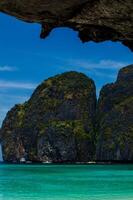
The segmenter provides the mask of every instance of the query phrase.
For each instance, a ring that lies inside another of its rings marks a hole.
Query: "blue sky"
[[[56,74],[66,71],[74,70],[79,71],[84,73],[95,80],[97,88],[97,94],[101,87],[107,83],[113,82],[116,78],[118,71],[120,68],[132,63],[133,55],[128,48],[124,47],[119,43],[105,42],[97,44],[92,42],[82,44],[77,36],[76,38],[77,33],[70,29],[66,28],[61,28],[53,30],[51,34],[47,39],[43,40],[39,39],[40,30],[40,26],[36,24],[29,24],[18,20],[13,17],[10,17],[4,14],[0,14],[0,28],[1,26],[0,35],[0,125],[8,110],[16,104],[21,103],[25,101],[29,98],[33,91],[35,87],[45,79]]]

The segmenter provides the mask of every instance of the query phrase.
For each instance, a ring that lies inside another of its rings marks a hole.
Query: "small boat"
[[[26,161],[27,160],[23,157],[21,158],[20,159],[20,163],[25,163]]]
[[[31,164],[33,162],[31,161],[26,161],[26,164]]]

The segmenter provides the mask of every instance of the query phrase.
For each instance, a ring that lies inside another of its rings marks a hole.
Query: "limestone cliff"
[[[133,160],[133,65],[124,68],[120,70],[117,80],[115,83],[109,84],[103,87],[101,91],[99,100],[98,105],[98,110],[97,114],[98,122],[98,126],[97,130],[98,134],[97,155],[97,159],[100,160],[106,160],[104,161],[111,160],[119,160],[123,161],[124,160],[128,161],[129,160]]]
[[[20,161],[21,157],[27,160],[42,162],[77,162],[75,161],[85,162],[93,159],[95,155],[95,134],[94,129],[96,105],[96,95],[94,82],[86,76],[81,73],[73,72],[70,72],[58,75],[45,81],[37,87],[29,101],[22,105],[16,105],[12,110],[8,112],[7,116],[2,125],[1,134],[4,161],[16,162]]]
[[[22,105],[17,105],[9,111],[4,121],[0,132],[0,136],[2,143],[4,161],[19,162],[21,158],[37,162],[87,162],[91,160],[108,161],[133,161],[133,64],[120,70],[118,77],[115,83],[105,85],[101,90],[99,99],[97,104],[96,97],[95,85],[93,81],[81,73],[73,72],[69,72],[50,78],[37,87],[30,99]]]

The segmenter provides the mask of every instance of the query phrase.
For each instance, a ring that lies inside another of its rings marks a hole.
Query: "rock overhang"
[[[46,38],[53,29],[59,27],[68,27],[73,29],[79,32],[79,36],[82,42],[92,41],[97,42],[108,41],[106,40],[114,41],[118,41],[127,46],[133,51],[133,0],[121,0],[117,1],[109,0],[66,0],[62,1],[54,0],[11,0],[13,1],[7,0],[0,0],[0,11],[16,17],[24,21],[28,22],[32,22],[41,24],[42,28],[41,34],[41,38]]]

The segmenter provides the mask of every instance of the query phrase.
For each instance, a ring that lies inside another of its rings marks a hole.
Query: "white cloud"
[[[77,59],[64,59],[56,58],[59,60],[63,63],[64,67],[61,66],[60,68],[63,70],[76,70],[80,71],[84,73],[86,73],[90,76],[91,74],[92,78],[94,75],[98,77],[104,77],[111,79],[113,82],[116,79],[117,73],[119,69],[130,64],[132,64],[127,62],[122,61],[110,60],[109,59],[105,60],[103,59],[96,62],[96,61],[87,60]]]
[[[120,68],[128,65],[129,63],[119,61],[111,60],[101,60],[98,62],[92,62],[88,60],[72,60],[74,59],[70,60],[69,59],[68,64],[72,65],[70,66],[80,67],[82,69],[86,69],[90,70],[95,69],[120,69]]]
[[[0,112],[3,113],[9,112],[8,111],[9,109],[5,107],[6,108],[0,108]]]
[[[34,88],[38,85],[34,83],[17,82],[6,81],[0,80],[0,88],[3,89],[1,88],[12,89],[25,89],[29,90],[36,89]]]
[[[18,70],[16,67],[11,67],[13,66],[4,65],[6,66],[0,66],[0,72],[10,72]]]
[[[117,76],[117,74],[115,73],[108,73],[101,71],[101,72],[94,69],[95,70],[93,70],[88,73],[93,75],[91,76],[95,75],[96,76],[106,78],[104,77],[115,80]]]
[[[10,94],[6,94],[0,93],[0,100],[3,100],[4,103],[5,98],[7,102],[12,102],[19,101],[19,103],[23,102],[29,99],[30,98],[30,94],[29,96],[25,96]]]

